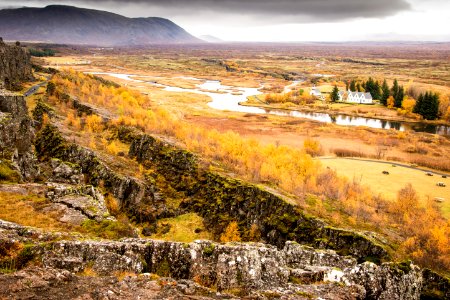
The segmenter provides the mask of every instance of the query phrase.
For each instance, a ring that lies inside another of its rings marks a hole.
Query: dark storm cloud
[[[151,10],[171,12],[172,14],[179,15],[202,13],[224,14],[228,15],[233,14],[245,15],[251,18],[265,18],[264,22],[270,22],[272,17],[272,22],[278,22],[283,19],[286,22],[337,21],[345,19],[381,17],[390,16],[402,11],[411,9],[410,4],[405,0],[226,0],[222,1],[218,0],[133,0],[129,1],[113,0],[62,0],[54,2],[87,5],[101,9],[119,11],[121,5],[133,6],[137,9],[142,8],[147,8]],[[14,1],[24,5],[28,3],[43,3],[47,4],[53,1],[43,0]]]

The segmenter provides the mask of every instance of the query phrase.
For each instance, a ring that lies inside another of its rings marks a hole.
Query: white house
[[[339,91],[338,94],[338,101],[342,101],[340,102],[344,101],[345,91]]]
[[[367,104],[371,104],[373,101],[372,97],[370,93],[356,92],[347,91],[347,97],[346,102],[353,103]]]

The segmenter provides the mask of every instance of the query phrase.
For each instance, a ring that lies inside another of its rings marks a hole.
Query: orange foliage
[[[226,242],[237,242],[241,241],[241,239],[237,222],[235,221],[233,221],[227,226],[225,230],[222,234],[220,238],[220,241],[225,243]]]
[[[299,149],[271,144],[261,144],[258,140],[244,138],[232,131],[223,133],[197,126],[152,105],[151,101],[148,97],[122,87],[118,88],[105,86],[91,76],[69,71],[55,75],[53,80],[59,89],[86,102],[108,109],[117,116],[115,124],[133,126],[149,133],[156,133],[171,136],[183,143],[188,150],[198,153],[203,157],[219,162],[223,166],[246,179],[262,182],[269,182],[297,196],[302,201],[310,195],[316,195],[312,204],[301,202],[313,213],[351,226],[369,225],[382,230],[390,225],[399,228],[403,238],[400,252],[425,266],[429,265],[425,258],[431,256],[433,266],[439,263],[449,270],[449,238],[450,227],[442,217],[438,209],[431,206],[421,207],[415,191],[409,186],[399,192],[398,202],[391,204],[375,194],[367,187],[363,187],[356,179],[352,180],[338,177],[334,171],[321,169],[319,162],[312,159],[310,155],[316,155],[321,152],[319,142],[312,140],[305,141],[304,149]],[[223,240],[240,240],[237,224],[232,221],[223,234]],[[110,153],[117,153],[118,149],[114,141],[110,143],[103,138],[102,144]],[[79,126],[79,118],[69,113],[66,123],[72,126]],[[100,120],[92,119],[87,127],[94,131]],[[333,208],[331,213],[326,208],[325,202]],[[393,97],[387,102],[393,107]],[[340,213],[343,217],[336,215],[336,211]]]

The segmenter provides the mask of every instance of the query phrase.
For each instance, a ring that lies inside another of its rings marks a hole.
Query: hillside
[[[58,5],[53,5],[42,8],[25,8],[0,10],[0,35],[6,40],[14,40],[35,41],[70,44],[80,44],[104,46],[114,46],[137,45],[183,43],[195,43],[201,41],[191,35],[182,28],[168,19],[152,17],[148,18],[129,18],[110,12]]]
[[[93,298],[115,293],[114,299],[128,299],[136,297],[163,299],[171,298],[238,299],[247,296],[252,299],[417,299],[421,298],[448,299],[449,281],[445,277],[407,261],[399,262],[389,242],[376,233],[335,227],[332,223],[308,213],[289,195],[263,185],[258,185],[231,175],[225,168],[215,167],[207,156],[183,143],[182,138],[202,133],[154,104],[151,98],[106,79],[69,70],[57,71],[35,66],[35,76],[42,81],[36,93],[25,96],[8,92],[0,94],[0,299],[7,298],[14,294],[16,298],[51,299],[73,299],[85,295]],[[295,168],[316,169],[310,156],[302,152],[288,152],[298,163]],[[246,149],[246,142],[237,136],[226,135],[226,140],[233,138],[242,149]],[[0,60],[11,64],[15,58],[0,51]],[[215,132],[215,143],[223,146],[221,134]],[[24,59],[23,65],[31,69],[31,61]],[[171,135],[172,128],[177,128],[178,137]],[[215,159],[219,158],[221,148],[216,148]],[[230,153],[227,158],[238,158]]]

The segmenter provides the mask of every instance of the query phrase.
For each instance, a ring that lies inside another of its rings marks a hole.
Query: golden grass
[[[388,163],[368,162],[357,160],[341,158],[335,158],[333,159],[321,159],[323,166],[336,170],[339,175],[345,176],[351,179],[355,179],[364,185],[369,186],[374,193],[379,193],[385,198],[391,200],[395,200],[399,189],[410,183],[418,193],[423,202],[428,198],[434,199],[436,197],[446,198],[441,205],[441,209],[445,218],[450,218],[450,180],[437,175],[431,176],[426,176],[424,171],[417,170],[399,166],[394,167]],[[448,187],[440,187],[436,186],[436,182],[445,182]],[[383,171],[389,171],[389,175],[382,174]]]
[[[57,215],[54,213],[40,212],[35,208],[40,205],[45,205],[46,199],[38,196],[30,195],[23,195],[4,192],[0,192],[0,219],[20,224],[26,226],[49,229],[50,230],[65,230],[69,229],[69,226],[61,222],[56,219]]]
[[[207,230],[204,226],[203,221],[201,217],[194,213],[188,213],[174,218],[170,218],[164,219],[159,220],[159,224],[168,224],[172,226],[169,232],[165,234],[155,234],[151,236],[151,238],[172,241],[188,243],[197,240],[201,239],[206,240],[211,240],[213,237]],[[202,231],[196,234],[195,229],[199,229]]]

